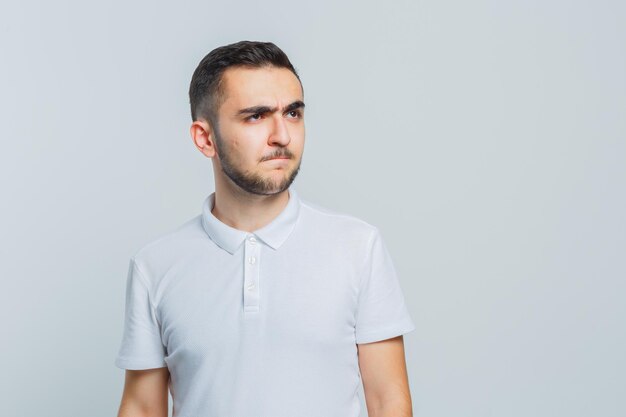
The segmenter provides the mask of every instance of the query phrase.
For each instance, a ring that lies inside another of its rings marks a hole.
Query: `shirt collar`
[[[243,231],[232,227],[222,222],[213,215],[212,211],[215,201],[215,192],[212,193],[204,200],[202,208],[202,224],[206,232],[209,236],[216,244],[230,253],[234,254],[247,236],[253,234],[274,250],[278,249],[286,240],[295,226],[300,210],[300,200],[292,185],[288,190],[289,198],[288,203],[281,213],[268,224],[261,228],[252,232]]]

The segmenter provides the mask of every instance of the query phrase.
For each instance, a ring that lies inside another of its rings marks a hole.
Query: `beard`
[[[238,168],[236,161],[219,132],[215,129],[216,152],[219,158],[222,172],[235,184],[240,188],[249,193],[260,195],[271,195],[280,193],[288,189],[297,176],[300,168],[301,162],[285,177],[278,181],[252,172],[244,171]],[[283,156],[288,156],[292,158],[294,157],[286,148],[272,157]]]

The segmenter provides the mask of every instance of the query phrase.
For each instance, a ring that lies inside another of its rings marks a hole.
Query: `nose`
[[[290,143],[290,137],[288,128],[287,123],[281,115],[275,115],[273,126],[269,139],[270,144],[275,144],[285,146]]]

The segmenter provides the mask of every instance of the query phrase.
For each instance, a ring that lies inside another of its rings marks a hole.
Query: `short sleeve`
[[[378,229],[374,230],[368,256],[366,272],[361,281],[361,287],[359,291],[355,330],[355,336],[357,344],[374,342],[398,336],[415,330],[415,326],[406,307],[403,293],[390,255]]]
[[[162,343],[161,334],[154,307],[151,302],[147,283],[138,268],[133,257],[130,262],[127,278],[125,305],[124,327],[122,340],[118,355],[115,360],[115,364],[118,368],[136,370],[158,368],[167,366],[165,360],[166,350]]]

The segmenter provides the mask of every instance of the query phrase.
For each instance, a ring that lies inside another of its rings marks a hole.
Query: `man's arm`
[[[118,414],[118,417],[168,417],[168,393],[169,371],[167,367],[143,370],[126,370],[124,389]]]
[[[363,344],[357,344],[359,365],[362,378],[368,414],[371,417],[412,417],[412,404],[409,387],[405,359],[403,336],[401,335],[396,337],[376,342]]]

